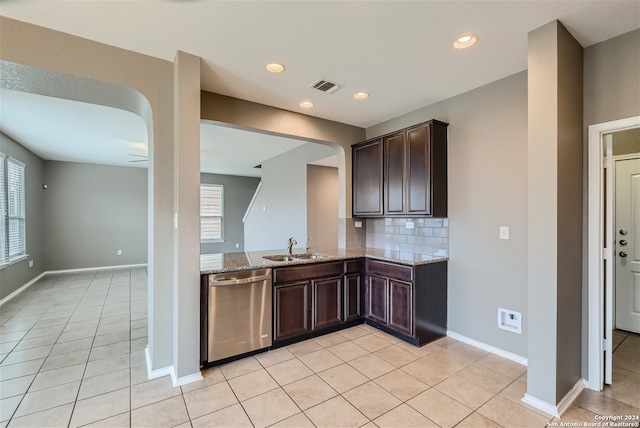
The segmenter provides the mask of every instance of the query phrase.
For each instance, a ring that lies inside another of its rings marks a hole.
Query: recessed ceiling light
[[[301,101],[299,105],[304,108],[309,108],[314,106],[314,103],[310,101]]]
[[[269,72],[274,73],[280,73],[284,71],[285,69],[284,65],[277,63],[271,63],[266,65],[266,68]]]
[[[368,98],[369,96],[370,95],[366,92],[359,92],[355,94],[354,95],[353,97],[358,100],[362,100]]]
[[[457,38],[453,45],[455,48],[460,49],[468,48],[469,47],[476,43],[478,39],[478,36],[474,34],[464,34]]]

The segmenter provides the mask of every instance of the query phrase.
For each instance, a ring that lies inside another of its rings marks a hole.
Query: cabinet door
[[[345,300],[345,320],[349,320],[360,317],[362,315],[361,308],[361,273],[355,274],[347,274],[344,278],[344,284],[345,288],[344,292]]]
[[[384,151],[385,167],[384,190],[384,213],[387,215],[396,215],[405,213],[405,170],[406,154],[404,133],[400,133],[384,138]]]
[[[320,329],[342,322],[342,297],[341,277],[337,277],[312,281],[313,299],[312,297],[313,307],[313,330]]]
[[[274,286],[274,306],[275,310],[274,317],[275,330],[274,335],[274,340],[284,339],[306,333],[311,331],[310,304],[309,284],[307,281],[283,285]]]
[[[412,284],[410,283],[389,279],[390,298],[389,305],[389,326],[398,331],[409,335],[413,335],[413,309]]]
[[[427,215],[431,214],[432,164],[431,124],[425,124],[407,131],[407,145],[406,194],[406,214],[416,214]]]
[[[379,216],[383,214],[383,191],[382,187],[383,179],[383,150],[382,139],[353,146],[352,155],[352,179],[353,201],[353,216]]]
[[[368,275],[365,293],[365,316],[370,319],[377,321],[383,324],[387,324],[388,304],[388,284],[389,282],[387,278],[372,275]]]

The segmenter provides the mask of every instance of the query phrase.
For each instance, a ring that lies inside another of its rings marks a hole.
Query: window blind
[[[223,239],[223,185],[218,185],[202,184],[200,188],[200,203],[201,233],[201,240],[219,240]]]
[[[8,222],[7,222],[6,191],[6,173],[5,168],[6,156],[0,152],[0,264],[5,263],[8,259],[6,240],[6,235]]]
[[[7,185],[8,231],[8,255],[9,259],[25,254],[26,245],[25,238],[25,225],[26,221],[25,210],[25,165],[14,159],[8,157],[7,164]]]

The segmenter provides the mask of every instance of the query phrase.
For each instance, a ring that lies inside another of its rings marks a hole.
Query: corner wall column
[[[554,21],[529,33],[528,64],[528,307],[529,320],[527,393],[524,401],[552,414],[561,413],[581,384],[582,262],[582,196],[583,156],[582,151],[583,73],[582,48],[560,22]]]
[[[200,58],[178,50],[174,63],[174,88],[175,106],[174,115],[175,131],[174,146],[174,238],[173,319],[173,378],[174,386],[191,382],[200,378],[199,363],[199,355],[200,337],[199,333],[200,257],[200,217],[199,213],[200,183]]]

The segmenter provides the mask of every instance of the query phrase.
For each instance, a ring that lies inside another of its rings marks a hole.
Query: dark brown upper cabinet
[[[382,190],[383,180],[383,146],[382,139],[377,139],[352,146],[352,175],[353,211],[355,216],[379,216],[383,215],[383,194]]]
[[[353,215],[357,217],[401,216],[416,216],[447,217],[447,123],[432,120],[375,139],[354,145],[352,149],[353,163]]]

